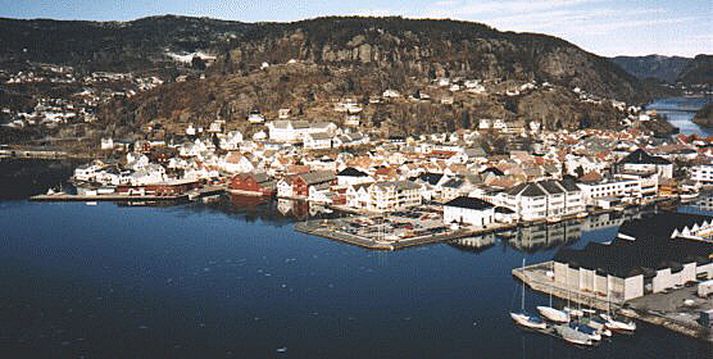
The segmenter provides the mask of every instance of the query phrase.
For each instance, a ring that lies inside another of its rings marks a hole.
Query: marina
[[[26,275],[3,269],[0,276],[9,288],[3,300],[26,303],[29,307],[4,306],[4,323],[11,328],[26,328],[38,334],[21,337],[22,331],[3,337],[10,348],[32,348],[70,355],[113,352],[131,355],[150,337],[152,354],[224,354],[227,349],[258,356],[286,348],[293,354],[321,349],[327,355],[341,355],[347,347],[354,356],[374,355],[369,346],[352,346],[337,331],[356,336],[383,338],[378,352],[398,356],[458,356],[462,353],[513,356],[547,356],[550,352],[616,357],[671,355],[699,356],[710,351],[705,343],[641,321],[634,336],[617,335],[591,347],[567,343],[550,330],[543,333],[525,330],[509,324],[508,312],[519,305],[521,282],[513,282],[511,268],[520,266],[524,256],[530,264],[551,258],[559,247],[581,247],[592,241],[607,241],[622,221],[639,216],[639,211],[614,212],[551,224],[547,223],[390,252],[370,251],[300,233],[292,228],[306,221],[333,219],[338,213],[327,214],[295,201],[274,201],[221,196],[217,202],[185,201],[169,207],[125,207],[102,202],[90,207],[81,202],[0,201],[6,215],[0,216],[0,225],[7,229],[9,248],[0,255],[3,264],[22,253],[34,253],[26,266],[34,269]],[[54,324],[66,334],[45,333],[42,319],[28,326],[27,321],[11,319],[33,317],[33,308],[41,308],[57,319]],[[526,309],[549,304],[548,294],[526,288]],[[105,327],[109,321],[124,332],[118,336],[131,346],[117,345]],[[92,273],[92,279],[74,283],[71,293],[61,288],[78,273]],[[96,315],[98,327],[78,326],[72,318]],[[211,338],[208,349],[191,346],[192,338],[208,334]],[[95,246],[108,247],[101,261],[74,260],[75,256],[96,259]],[[171,318],[174,307],[187,305],[186,319]],[[430,340],[433,334],[424,326],[443,335],[437,343]],[[24,222],[34,217],[33,226],[10,225]],[[556,298],[553,305],[559,309],[567,304]],[[290,326],[304,328],[298,333],[283,329]],[[45,295],[32,295],[39,285]],[[490,341],[472,340],[487,335]],[[33,286],[25,286],[32,275]],[[67,310],[74,314],[63,319]]]

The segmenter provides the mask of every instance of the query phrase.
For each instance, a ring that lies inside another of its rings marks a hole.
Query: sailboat
[[[610,294],[608,290],[607,292],[608,310],[606,314],[604,313],[600,314],[600,316],[605,322],[605,327],[613,331],[632,332],[636,330],[636,325],[633,321],[624,319],[616,318],[611,315],[611,309]]]
[[[581,323],[597,331],[601,336],[608,337],[612,337],[612,332],[606,326],[604,320],[596,316],[591,316],[596,314],[596,311],[589,309],[583,309],[582,311],[590,315],[589,316],[581,319]]]
[[[636,325],[633,321],[612,317],[611,315],[602,313],[600,317],[605,320],[605,327],[614,331],[632,332],[636,330]]]
[[[588,336],[588,338],[594,341],[599,341],[603,338],[602,337],[601,333],[597,330],[588,326],[587,325],[576,322],[570,322],[569,326],[573,329]]]
[[[578,331],[572,328],[567,325],[556,325],[555,328],[556,332],[566,341],[574,344],[590,346],[594,344],[594,340],[590,339],[588,335]]]
[[[521,304],[521,308],[519,312],[511,312],[510,315],[514,322],[519,325],[527,328],[536,329],[546,329],[547,325],[540,317],[536,315],[532,315],[528,314],[525,310],[525,284],[523,281],[522,285]],[[525,260],[523,257],[523,262],[522,266],[524,270],[525,264]]]
[[[563,311],[557,309],[553,307],[552,302],[552,288],[550,291],[549,306],[538,306],[536,307],[539,313],[545,318],[553,322],[560,323],[568,323],[570,320],[569,314]]]
[[[570,320],[568,313],[554,308],[550,306],[537,306],[537,310],[542,316],[551,321],[559,323],[568,323]]]

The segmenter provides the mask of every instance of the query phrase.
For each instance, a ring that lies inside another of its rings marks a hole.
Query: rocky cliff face
[[[693,60],[689,58],[673,56],[673,57],[657,55],[641,56],[642,57],[628,56],[617,56],[610,60],[619,66],[629,73],[640,79],[654,79],[668,83],[675,83],[684,69]]]
[[[208,19],[166,16],[119,23],[0,20],[0,65],[36,61],[71,65],[83,70],[140,71],[177,68],[169,53],[203,51],[218,58],[199,78],[200,70],[184,82],[169,83],[147,93],[102,106],[99,111],[101,129],[125,135],[149,122],[160,122],[164,128],[179,128],[189,122],[204,124],[217,118],[226,120],[234,127],[244,127],[244,116],[254,107],[269,113],[283,107],[291,108],[307,119],[327,119],[339,121],[330,101],[342,97],[364,99],[390,88],[408,95],[424,89],[432,98],[431,102],[402,100],[366,109],[362,116],[367,123],[388,132],[412,133],[454,129],[465,118],[501,118],[522,123],[537,120],[549,128],[612,127],[618,125],[622,115],[613,110],[609,98],[641,103],[649,96],[637,79],[606,59],[587,52],[561,39],[539,34],[501,32],[482,24],[445,20],[410,20],[399,18],[330,17],[289,23],[265,23],[249,24]],[[479,95],[454,93],[432,84],[439,77],[477,79],[487,86],[487,93]],[[513,95],[505,94],[529,82],[540,84],[542,88]],[[579,87],[596,100],[586,103],[573,90]],[[440,99],[454,97],[453,105],[443,105]],[[274,65],[267,70],[259,70],[265,62]]]
[[[686,84],[705,85],[709,86],[713,85],[713,55],[705,55],[697,55],[682,71],[678,80]]]
[[[166,16],[146,18],[130,22],[101,22],[0,19],[0,63],[34,61],[71,65],[93,70],[142,70],[172,63],[166,56],[167,51],[206,51],[220,55],[222,59],[221,71],[229,73],[247,72],[260,66],[262,62],[283,63],[291,59],[337,66],[370,66],[409,76],[464,76],[485,79],[541,80],[573,87],[582,87],[595,94],[629,100],[640,96],[637,80],[605,59],[584,51],[568,42],[547,35],[501,32],[481,24],[444,20],[409,20],[396,17],[387,18],[333,17],[289,23],[263,23],[251,24],[202,18]]]
[[[344,67],[368,67],[390,71],[396,77],[420,76],[433,78],[442,76],[525,81],[546,81],[569,87],[580,87],[598,95],[629,100],[642,96],[637,80],[605,59],[584,51],[577,47],[560,39],[544,35],[501,32],[480,24],[441,20],[408,20],[400,18],[323,18],[293,23],[258,26],[245,36],[245,40],[232,43],[224,52],[223,72],[252,71],[263,62],[284,63],[292,59],[320,64]]]

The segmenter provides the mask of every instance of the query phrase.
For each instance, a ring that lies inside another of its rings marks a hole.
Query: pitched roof
[[[330,171],[311,171],[297,176],[304,180],[306,184],[311,185],[330,181],[334,179],[335,175]]]
[[[352,167],[348,167],[343,170],[337,174],[337,176],[356,177],[364,177],[368,176],[367,174],[357,169]]]
[[[444,206],[463,208],[478,210],[484,210],[494,208],[492,204],[477,198],[461,196],[454,199],[444,204]]]
[[[596,270],[603,275],[610,274],[622,278],[642,274],[646,276],[654,276],[656,270],[670,268],[674,272],[682,270],[681,264],[693,262],[700,264],[710,263],[713,252],[713,243],[681,238],[673,239],[669,237],[673,227],[694,223],[701,223],[707,219],[710,223],[711,217],[680,213],[662,212],[649,217],[635,220],[625,223],[620,230],[637,239],[633,241],[616,238],[609,245],[592,242],[588,243],[583,250],[563,249],[556,254],[555,261],[565,263],[574,268],[581,267]]]
[[[671,162],[661,157],[656,156],[652,156],[647,153],[643,150],[639,148],[622,159],[619,163],[634,164],[647,164],[664,165],[671,164]]]
[[[441,173],[432,173],[428,172],[420,175],[416,178],[418,179],[429,184],[434,186],[439,183],[439,181],[443,178],[443,174]]]

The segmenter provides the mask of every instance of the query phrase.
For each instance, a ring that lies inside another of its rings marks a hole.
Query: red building
[[[327,171],[313,171],[308,173],[302,174],[292,177],[290,182],[292,186],[292,195],[295,197],[303,197],[305,198],[309,196],[309,189],[311,186],[328,184],[332,185],[336,184],[336,177],[334,173]]]
[[[275,181],[270,179],[265,173],[247,173],[243,174],[238,174],[231,179],[228,186],[230,192],[240,194],[259,196],[273,196],[275,193]]]

